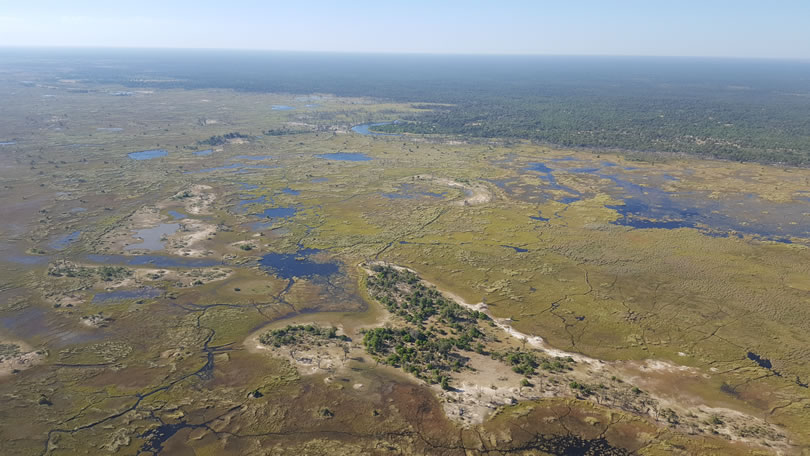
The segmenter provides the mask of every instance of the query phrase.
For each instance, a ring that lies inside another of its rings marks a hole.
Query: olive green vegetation
[[[300,377],[288,363],[254,351],[248,335],[288,316],[345,315],[367,310],[353,264],[374,259],[407,266],[426,279],[472,303],[484,302],[494,318],[509,318],[514,329],[543,337],[551,346],[606,360],[663,360],[697,369],[687,382],[649,371],[643,374],[678,395],[711,407],[731,407],[784,427],[797,452],[810,443],[806,361],[810,322],[807,301],[810,254],[799,238],[792,246],[746,237],[713,238],[690,229],[636,229],[615,225],[617,197],[609,181],[571,173],[554,173],[559,183],[582,193],[582,200],[565,205],[531,193],[544,182],[522,171],[529,163],[573,156],[585,167],[604,159],[628,168],[631,163],[621,156],[581,153],[517,142],[406,137],[373,138],[346,133],[352,123],[405,117],[418,111],[412,105],[325,96],[317,108],[273,112],[272,104],[296,105],[295,96],[213,90],[156,90],[122,97],[110,95],[125,88],[70,81],[20,87],[31,74],[4,74],[0,103],[4,113],[0,139],[17,140],[0,154],[4,209],[0,296],[3,339],[20,340],[47,354],[40,364],[1,378],[0,393],[10,401],[0,412],[0,436],[10,454],[72,454],[104,448],[126,454],[195,450],[201,454],[251,454],[263,448],[319,453],[344,445],[346,454],[390,445],[404,452],[458,454],[496,448],[551,452],[532,439],[574,431],[589,442],[607,427],[611,446],[657,454],[679,447],[695,452],[734,452],[744,448],[706,436],[691,439],[632,415],[605,408],[568,398],[519,404],[505,409],[483,425],[493,438],[473,445],[475,428],[464,432],[447,419],[431,390],[380,369],[360,372],[365,391],[315,377]],[[479,349],[519,373],[565,372],[572,362],[490,347],[473,329],[486,334],[490,322],[428,289],[410,288],[408,275],[367,279],[368,291],[404,322],[403,327],[369,330],[366,334],[380,361],[396,355],[400,366],[416,366],[427,380],[438,380]],[[632,163],[638,182],[666,174],[678,178],[666,184],[672,192],[704,192],[716,198],[744,190],[777,205],[791,203],[810,181],[807,170],[689,159]],[[154,208],[152,223],[168,222],[168,208],[187,214],[178,236],[195,232],[194,223],[212,225],[216,232],[191,243],[189,257],[215,260],[217,266],[189,269],[149,265],[97,264],[87,260],[86,254],[119,254],[142,208]],[[342,268],[335,276],[282,278],[255,266],[260,255],[272,252],[295,254],[302,247],[324,250],[310,261],[336,261]],[[94,304],[92,296],[107,289],[132,290],[146,285],[162,290],[157,298]],[[248,225],[264,207],[297,207],[297,213],[255,231]],[[374,159],[363,163],[316,158],[316,154],[361,151]],[[82,238],[59,252],[47,246],[54,237],[79,230]],[[126,158],[128,151],[165,148],[167,157],[141,161]],[[234,132],[246,135],[213,147],[200,143]],[[599,391],[599,385],[565,382],[580,394]],[[238,201],[263,197],[269,202],[239,210]],[[102,309],[106,327],[92,327],[85,323]],[[268,166],[198,172],[235,163]],[[389,199],[382,194],[401,192],[408,187],[417,196]],[[748,351],[772,363],[769,369],[749,358]],[[505,190],[493,182],[513,178],[516,186]],[[212,156],[194,156],[194,150],[212,147]],[[274,157],[245,162],[239,155]],[[515,446],[498,436],[509,429]],[[306,329],[293,331],[296,339],[309,337]],[[477,200],[469,195],[479,188],[486,197]],[[587,426],[586,416],[605,424]],[[548,221],[530,219],[541,212]]]
[[[346,336],[337,336],[337,328],[333,327],[329,328],[321,328],[316,325],[309,325],[290,325],[286,327],[272,330],[264,334],[259,338],[260,342],[266,345],[272,345],[276,347],[301,343],[311,342],[312,340],[325,339],[338,339],[344,341],[351,340]]]
[[[450,388],[448,372],[467,368],[467,359],[462,353],[472,351],[487,355],[506,364],[515,372],[529,377],[537,373],[536,369],[541,366],[546,370],[567,369],[566,363],[573,363],[573,359],[559,358],[555,360],[542,359],[535,353],[521,351],[517,348],[502,352],[494,351],[481,326],[490,320],[486,313],[467,309],[441,295],[435,288],[427,288],[412,271],[394,269],[390,266],[374,265],[370,268],[375,273],[367,279],[367,285],[370,295],[384,305],[390,313],[404,320],[405,324],[395,329],[386,327],[369,329],[363,336],[364,348],[380,362],[397,367],[429,383],[439,383],[445,390]]]
[[[413,56],[293,54],[161,51],[162,55],[120,50],[91,55],[75,55],[70,52],[45,52],[50,62],[62,62],[43,67],[40,60],[13,53],[3,57],[15,69],[30,69],[49,82],[67,79],[127,85],[131,90],[223,88],[259,93],[333,94],[344,97],[368,97],[412,104],[420,109],[419,115],[393,111],[373,120],[406,119],[402,124],[379,127],[380,131],[458,135],[462,137],[523,139],[569,147],[602,148],[689,154],[744,161],[757,161],[810,165],[810,106],[807,62],[798,61],[630,57],[476,56]],[[273,127],[274,131],[301,130],[299,124]],[[306,103],[322,103],[317,96],[304,99]]]

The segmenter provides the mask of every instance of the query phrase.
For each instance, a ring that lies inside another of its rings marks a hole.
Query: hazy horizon
[[[746,56],[699,55],[666,55],[644,54],[573,54],[553,53],[465,52],[396,51],[385,52],[378,51],[303,50],[285,49],[270,49],[195,47],[174,47],[114,46],[90,45],[85,46],[63,45],[0,45],[0,50],[83,51],[113,51],[117,50],[130,51],[153,51],[236,52],[318,55],[390,56],[411,56],[486,57],[518,57],[601,58],[673,59],[761,61],[783,61],[810,62],[810,57]]]
[[[206,2],[125,1],[114,4],[89,0],[66,3],[46,0],[35,5],[7,4],[0,16],[0,47],[192,49],[379,54],[498,55],[699,57],[810,60],[810,29],[805,21],[810,15],[810,3],[789,0],[770,5],[752,1],[682,2],[675,5],[662,5],[630,0],[614,6],[590,0],[566,5],[519,1],[500,6],[490,2],[468,2],[452,1],[435,4],[421,0],[401,4],[361,1],[345,5],[319,0],[296,5],[280,2],[245,1],[229,6]]]

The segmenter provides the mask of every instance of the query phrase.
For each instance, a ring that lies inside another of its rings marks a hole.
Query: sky
[[[691,56],[810,59],[810,1],[806,0],[676,0],[560,0],[468,1],[446,0],[369,1],[245,0],[110,0],[102,1],[80,0],[0,0],[0,46],[140,47],[153,48],[221,48],[302,51],[401,53],[600,55]]]

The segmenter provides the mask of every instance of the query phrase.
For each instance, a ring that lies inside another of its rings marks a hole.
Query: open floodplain
[[[0,82],[0,233],[0,438],[4,454],[500,454],[804,454],[810,442],[810,169],[653,155],[564,150],[512,140],[470,140],[449,136],[373,134],[374,128],[427,107],[324,95],[299,96],[212,90],[131,89],[65,80],[49,84],[19,83],[20,75],[5,73]]]

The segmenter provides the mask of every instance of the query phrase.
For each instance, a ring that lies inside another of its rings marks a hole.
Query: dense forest
[[[1,49],[0,58],[5,68],[51,72],[53,79],[68,78],[126,85],[130,87],[197,88],[228,88],[243,91],[280,92],[301,94],[326,93],[341,96],[359,96],[410,103],[426,109],[397,124],[377,128],[387,132],[451,134],[485,138],[516,138],[571,147],[604,148],[644,151],[689,153],[735,160],[773,162],[800,165],[810,165],[810,62],[794,61],[691,58],[396,55],[309,54],[239,51],[121,50],[23,50]]]

